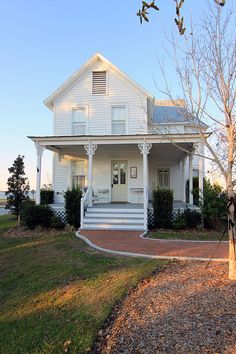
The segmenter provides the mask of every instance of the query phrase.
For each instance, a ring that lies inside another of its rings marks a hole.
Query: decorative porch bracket
[[[147,230],[148,228],[148,155],[150,152],[151,147],[152,149],[152,144],[150,143],[144,142],[138,144],[138,149],[139,147],[140,152],[143,156],[143,195],[144,215],[144,229]]]
[[[41,145],[37,142],[35,142],[35,145],[37,157],[37,167],[36,188],[36,199],[35,197],[36,204],[40,204],[40,197],[41,179],[41,172],[42,158],[43,152],[45,148],[45,147]]]
[[[90,142],[89,144],[84,145],[84,148],[88,157],[88,187],[89,191],[88,204],[89,207],[92,207],[92,195],[93,177],[93,154],[94,156],[96,149],[97,151],[97,145]]]

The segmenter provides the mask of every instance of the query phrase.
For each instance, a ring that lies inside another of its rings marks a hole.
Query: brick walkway
[[[109,250],[155,256],[187,257],[202,258],[228,259],[228,245],[225,241],[217,249],[218,242],[212,242],[204,241],[200,242],[186,241],[151,240],[140,237],[140,232],[132,231],[112,231],[80,230],[80,235],[84,236],[96,246]]]

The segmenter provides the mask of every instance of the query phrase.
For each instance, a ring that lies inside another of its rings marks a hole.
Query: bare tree
[[[171,55],[174,63],[182,95],[185,102],[185,112],[184,119],[193,123],[198,130],[202,140],[208,151],[208,158],[212,160],[219,170],[225,181],[228,201],[228,225],[229,247],[229,278],[236,280],[235,223],[235,201],[234,188],[236,181],[233,177],[235,170],[235,157],[236,153],[235,144],[235,127],[236,119],[235,112],[236,90],[236,49],[235,26],[235,12],[226,9],[218,6],[209,6],[207,14],[204,16],[198,26],[191,26],[191,34],[183,36],[183,43],[177,42],[173,36],[171,42],[173,51]],[[160,64],[161,71],[165,80],[165,90],[161,90],[173,101],[164,66]],[[206,133],[206,126],[202,122],[206,123],[212,133],[209,139]]]
[[[149,11],[151,10],[160,11],[159,2],[155,0],[153,0],[150,2],[142,1],[142,6],[143,7],[138,10],[137,15],[139,17],[141,25],[143,22],[143,20],[147,22],[149,22]],[[184,35],[186,29],[184,25],[184,18],[181,14],[181,10],[184,5],[185,1],[186,0],[174,0],[174,3],[176,11],[176,16],[174,19],[175,23],[178,28],[178,30],[180,35]],[[226,0],[213,0],[217,5],[221,7],[225,5]],[[158,2],[158,7],[157,5]]]

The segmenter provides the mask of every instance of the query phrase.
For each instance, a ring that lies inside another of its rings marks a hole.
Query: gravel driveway
[[[227,264],[219,263],[212,264],[205,270],[205,263],[177,262],[168,265],[148,281],[141,283],[138,288],[131,293],[118,311],[117,316],[112,325],[99,333],[100,338],[96,352],[105,354],[116,353],[150,354],[155,353],[236,353],[236,282],[230,282],[227,278]]]

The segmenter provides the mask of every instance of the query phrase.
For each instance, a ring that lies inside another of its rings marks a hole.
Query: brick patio
[[[108,250],[133,253],[154,256],[188,257],[207,258],[228,259],[228,246],[227,242],[222,243],[217,249],[218,241],[214,242],[202,241],[203,242],[185,241],[177,241],[155,240],[146,239],[140,236],[140,232],[132,231],[114,231],[80,230],[80,235],[84,236],[95,245]]]

